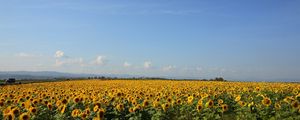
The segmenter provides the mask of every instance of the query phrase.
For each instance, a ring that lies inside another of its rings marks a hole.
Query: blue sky
[[[0,0],[0,71],[16,71],[20,70],[33,71],[56,71],[76,73],[88,73],[125,74],[149,76],[163,76],[181,78],[210,78],[220,76],[228,79],[241,80],[300,80],[300,7],[300,1],[296,0],[285,1],[281,0],[258,0],[244,1],[236,0],[208,1],[190,0],[186,1],[154,0],[148,1],[144,0],[132,1],[122,0],[118,1],[86,0],[13,0],[8,1]]]

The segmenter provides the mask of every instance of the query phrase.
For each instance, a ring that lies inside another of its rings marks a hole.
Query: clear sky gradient
[[[76,73],[119,74],[126,74],[148,76],[162,76],[180,78],[210,78],[220,76],[227,79],[240,80],[283,80],[289,80],[300,81],[300,0],[250,0],[246,1],[236,0],[205,1],[195,0],[184,1],[180,0],[121,0],[117,1],[109,0],[104,1],[98,0],[0,0],[0,71],[56,71]]]

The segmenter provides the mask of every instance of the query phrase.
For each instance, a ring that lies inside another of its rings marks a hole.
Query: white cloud
[[[144,64],[144,68],[148,69],[149,68],[151,67],[152,63],[149,61],[145,61]]]
[[[64,60],[56,59],[55,64],[55,66],[59,67],[65,65],[75,65],[83,67],[86,66],[86,65],[83,60],[82,58],[72,58],[74,59],[69,58],[67,59],[62,59]]]
[[[132,65],[130,63],[126,62],[124,62],[123,66],[126,67],[130,67]]]
[[[26,53],[19,53],[17,54],[16,55],[16,56],[21,57],[28,57],[32,56]]]
[[[56,50],[54,57],[56,58],[60,58],[64,56],[64,52],[59,50],[57,52]]]
[[[17,57],[33,57],[40,56],[42,55],[38,55],[27,53],[21,52],[17,54],[14,55]]]
[[[176,66],[170,65],[168,66],[166,66],[161,69],[164,71],[169,71],[176,68]]]
[[[107,61],[105,56],[97,56],[95,61],[91,62],[93,63],[91,64],[102,65],[106,64]]]

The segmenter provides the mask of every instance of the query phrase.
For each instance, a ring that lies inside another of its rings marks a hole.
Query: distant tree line
[[[193,80],[208,81],[228,81],[226,80],[222,77],[217,77],[213,79],[173,79],[158,77],[132,77],[128,78],[116,77],[112,77],[98,76],[94,76],[92,77],[88,77],[85,79],[92,79],[107,80]]]
[[[92,76],[90,77],[77,77],[72,78],[64,77],[49,79],[44,79],[40,80],[34,79],[22,79],[16,80],[15,78],[11,78],[3,80],[0,80],[0,85],[15,84],[23,84],[23,82],[25,83],[38,82],[42,82],[61,81],[78,80],[87,80],[91,79],[104,80],[167,80],[182,81],[186,80],[209,81],[228,81],[221,77],[217,77],[213,79],[174,79],[158,77],[131,77],[127,78],[121,77],[114,77],[96,76]]]

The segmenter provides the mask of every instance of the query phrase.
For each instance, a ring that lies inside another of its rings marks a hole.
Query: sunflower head
[[[143,103],[143,107],[148,107],[149,105],[149,101],[145,100]]]
[[[80,114],[80,110],[78,109],[74,109],[71,114],[72,117],[78,117]]]
[[[63,99],[61,102],[63,103],[61,104],[67,104],[68,102],[68,100],[67,99]]]
[[[214,101],[212,100],[210,100],[206,102],[205,107],[209,108],[213,107],[214,103]]]
[[[175,102],[180,105],[182,103],[181,99],[179,99]]]
[[[98,117],[101,119],[105,118],[104,117],[105,110],[104,109],[100,109],[98,113]]]
[[[203,108],[202,104],[198,104],[197,106],[197,110],[199,113],[202,109]]]
[[[53,107],[51,103],[48,103],[47,106],[49,110],[52,110]]]
[[[66,105],[63,105],[61,111],[62,115],[64,113],[66,109]]]
[[[167,102],[171,103],[172,102],[172,98],[170,96],[168,99],[167,97]]]
[[[223,104],[222,106],[221,104],[222,112],[224,112],[228,111],[228,105],[227,104]]]
[[[277,110],[281,109],[281,107],[280,103],[275,103],[275,109]]]
[[[21,119],[19,120],[30,120],[30,115],[28,113],[25,113],[21,114],[19,118]]]
[[[247,103],[243,101],[239,101],[238,104],[242,107],[244,107],[248,104]]]
[[[222,99],[218,99],[218,103],[219,105],[223,104],[224,101]]]
[[[297,109],[300,105],[298,101],[296,100],[291,103],[292,108]]]
[[[241,100],[241,96],[239,94],[235,99],[236,103],[237,102]]]
[[[0,107],[4,106],[4,102],[2,101],[0,101]]]
[[[261,101],[263,105],[268,106],[270,106],[272,102],[271,102],[270,98],[266,97],[265,98],[264,97],[262,101]]]
[[[124,109],[124,105],[122,104],[118,104],[116,108],[119,112],[123,111]]]
[[[80,98],[79,97],[75,97],[73,101],[75,102],[73,103],[77,103],[80,102]]]
[[[171,106],[167,103],[166,103],[162,105],[162,109],[165,111],[167,111],[167,109]]]
[[[188,103],[191,104],[193,102],[194,98],[193,96],[189,96],[188,99]]]
[[[15,115],[12,113],[7,113],[9,114],[4,114],[4,119],[7,120],[14,120],[15,119]]]
[[[82,120],[83,119],[87,118],[87,114],[86,113],[82,113],[81,116]]]
[[[130,107],[132,108],[129,108],[129,112],[131,113],[134,112],[134,108]]]

